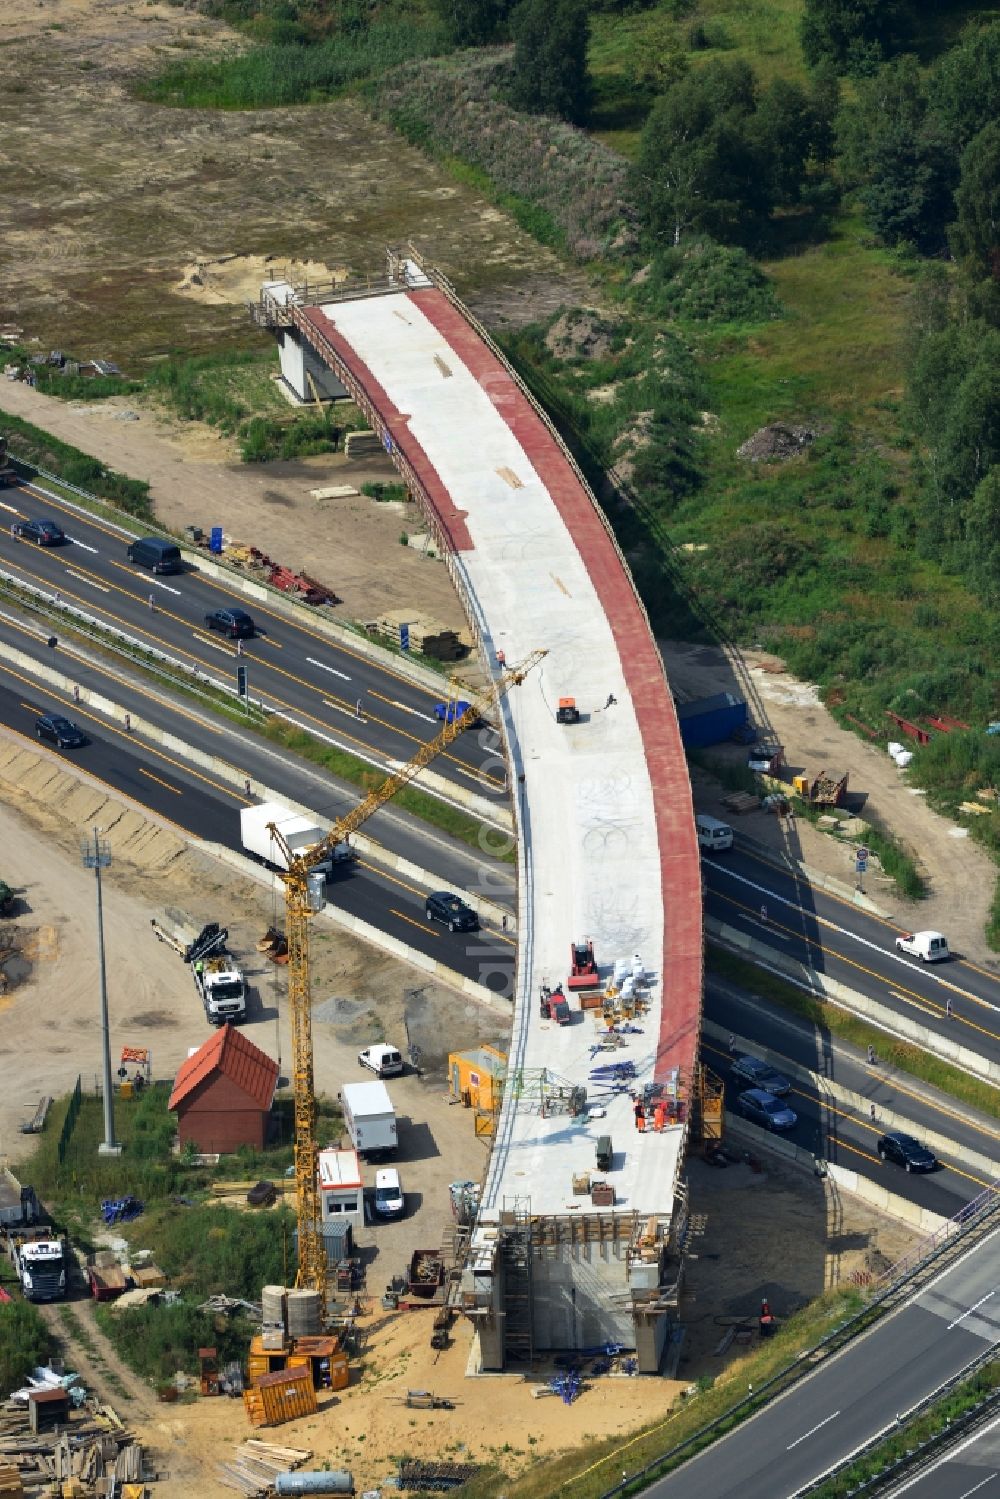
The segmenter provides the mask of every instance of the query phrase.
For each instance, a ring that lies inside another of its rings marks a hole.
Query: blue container
[[[747,723],[747,707],[746,702],[729,693],[722,693],[714,696],[677,705],[677,712],[682,742],[686,748],[700,748],[724,742]]]

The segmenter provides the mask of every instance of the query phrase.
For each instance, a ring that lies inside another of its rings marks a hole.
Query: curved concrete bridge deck
[[[383,293],[301,306],[282,284],[264,290],[289,307],[285,319],[360,402],[422,504],[470,615],[489,666],[501,651],[512,665],[543,646],[549,654],[503,704],[507,748],[516,786],[514,813],[520,833],[518,967],[508,1083],[484,1194],[480,1224],[498,1223],[515,1202],[532,1216],[589,1213],[589,1200],[571,1196],[571,1175],[593,1168],[596,1139],[611,1133],[615,1146],[613,1215],[636,1222],[639,1214],[669,1221],[683,1160],[687,1112],[697,1056],[702,996],[701,881],[688,775],[672,698],[642,605],[603,514],[550,425],[444,280],[403,261],[400,278]],[[603,975],[621,958],[638,955],[651,978],[648,1009],[617,1052],[593,1052],[603,1027],[572,998],[573,1023],[562,1028],[539,1019],[539,986],[567,980],[570,942],[590,936]],[[684,1103],[680,1124],[659,1133],[637,1133],[629,1092],[607,1093],[590,1069],[616,1060],[634,1063],[636,1083],[676,1083]],[[591,1107],[582,1115],[546,1105],[545,1089],[556,1081],[586,1087]],[[575,696],[583,721],[574,727],[556,724],[557,700]]]

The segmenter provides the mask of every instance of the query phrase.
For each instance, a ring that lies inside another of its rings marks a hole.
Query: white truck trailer
[[[242,845],[247,852],[271,867],[280,870],[287,869],[287,861],[282,849],[269,829],[274,825],[294,855],[303,854],[320,843],[327,832],[310,817],[301,815],[275,802],[266,802],[258,805],[242,808],[240,812]],[[334,865],[345,863],[353,857],[353,851],[346,840],[337,845],[316,868],[330,877]]]
[[[381,1081],[374,1081],[356,1084],[347,1084],[341,1089],[340,1099],[346,1126],[354,1147],[360,1155],[367,1157],[380,1156],[395,1151],[398,1145],[396,1116],[388,1091]]]

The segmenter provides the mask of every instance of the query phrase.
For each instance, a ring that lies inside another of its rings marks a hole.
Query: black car
[[[86,745],[88,741],[86,736],[77,725],[61,715],[47,715],[37,719],[35,728],[38,739],[50,742],[61,748],[77,748]]]
[[[427,921],[436,920],[447,925],[452,932],[479,930],[479,920],[476,913],[453,892],[437,892],[427,895],[425,905],[425,913]]]
[[[877,1148],[880,1159],[884,1162],[888,1160],[903,1166],[907,1172],[928,1172],[937,1169],[939,1163],[932,1151],[908,1134],[894,1131],[882,1135],[878,1141]]]
[[[763,1090],[776,1097],[782,1097],[788,1094],[791,1086],[789,1080],[775,1070],[763,1060],[750,1055],[739,1056],[732,1064],[731,1073],[734,1081],[744,1088],[755,1088]]]
[[[66,537],[60,527],[51,520],[26,520],[14,522],[11,529],[12,535],[26,541],[30,541],[41,546],[52,546],[64,544]]]
[[[216,610],[204,616],[207,629],[219,631],[232,639],[252,638],[255,634],[255,625],[250,615],[237,607]]]

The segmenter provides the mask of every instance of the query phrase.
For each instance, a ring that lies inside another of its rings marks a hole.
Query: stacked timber
[[[0,1408],[0,1497],[19,1495],[34,1499],[53,1493],[71,1494],[81,1499],[123,1491],[123,1484],[142,1484],[143,1450],[112,1408],[91,1399],[83,1410],[70,1413],[69,1419],[56,1429],[32,1434],[26,1407],[11,1400]]]
[[[295,1470],[312,1457],[311,1451],[269,1443],[256,1439],[249,1439],[236,1448],[235,1462],[219,1465],[219,1481],[226,1487],[246,1495],[248,1499],[260,1499],[273,1493],[276,1477]]]
[[[458,633],[440,622],[432,619],[399,610],[391,610],[382,614],[374,622],[374,631],[394,644],[440,660],[456,660],[465,654],[465,647]]]
[[[382,441],[377,433],[368,430],[350,432],[345,436],[344,449],[347,458],[352,459],[381,456],[384,452]]]

